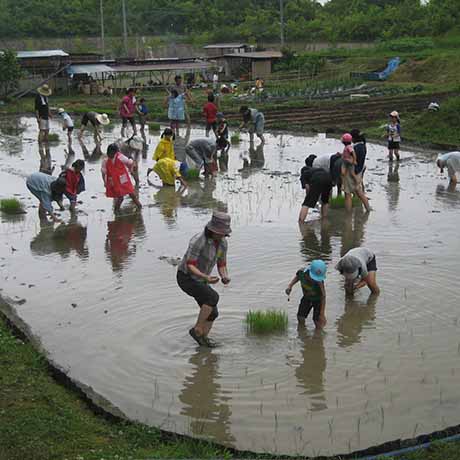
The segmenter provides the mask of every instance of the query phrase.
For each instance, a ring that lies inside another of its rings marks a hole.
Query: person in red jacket
[[[107,149],[107,159],[104,160],[101,166],[101,170],[104,183],[106,190],[106,196],[114,199],[114,208],[115,212],[119,211],[125,195],[129,195],[139,210],[143,207],[139,201],[130,178],[130,170],[134,169],[135,164],[134,160],[128,158],[120,152],[117,144],[110,144]]]
[[[70,203],[70,210],[71,212],[75,210],[77,199],[77,195],[85,190],[85,184],[82,172],[85,166],[85,161],[78,159],[72,163],[71,167],[62,172],[60,176],[64,178],[66,182],[66,186],[64,194],[69,199]]]
[[[211,130],[216,134],[217,122],[217,117],[218,109],[214,101],[215,101],[214,95],[211,92],[208,96],[208,102],[204,105],[203,109],[203,113],[205,117],[206,121],[206,137],[208,137]]]

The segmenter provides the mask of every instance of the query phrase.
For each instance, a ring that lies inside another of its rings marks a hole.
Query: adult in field
[[[186,156],[188,156],[196,165],[200,171],[203,166],[205,175],[207,175],[215,173],[217,169],[216,164],[216,160],[217,146],[215,141],[207,138],[200,139],[195,139],[189,142],[185,149]]]
[[[298,220],[300,224],[304,223],[307,217],[310,208],[315,208],[318,201],[321,197],[321,218],[327,217],[329,200],[333,185],[330,173],[321,168],[315,168],[308,166],[303,166],[300,177],[302,188],[306,189],[306,195],[300,211]]]
[[[49,128],[50,130],[49,122],[51,115],[49,105],[48,97],[51,96],[52,92],[51,88],[46,84],[44,84],[37,89],[37,94],[35,98],[35,112],[38,125],[39,129],[39,134],[38,141],[48,143]]]
[[[228,244],[225,238],[231,234],[230,215],[218,211],[214,211],[211,219],[205,227],[204,231],[194,236],[191,240],[188,248],[178,268],[177,275],[177,283],[184,292],[195,299],[199,306],[200,310],[196,324],[189,332],[193,339],[201,346],[212,347],[213,343],[208,339],[208,335],[219,314],[217,306],[219,299],[219,294],[210,286],[221,281],[226,285],[230,283],[226,262]],[[220,278],[216,276],[210,276],[216,263]]]
[[[264,132],[265,119],[264,114],[256,109],[245,106],[241,106],[240,111],[243,120],[239,129],[248,128],[250,138],[250,142],[254,142],[254,132],[263,144],[265,143]]]
[[[84,114],[81,120],[81,126],[78,137],[81,142],[83,134],[89,123],[92,125],[94,132],[94,139],[96,143],[102,142],[102,136],[101,127],[110,124],[110,120],[107,114],[100,114],[96,112],[91,111]]]
[[[137,130],[135,120],[135,116],[137,112],[136,101],[136,96],[135,98],[136,90],[133,88],[128,88],[125,95],[122,99],[120,106],[119,112],[122,120],[121,137],[125,137],[126,129],[129,122],[133,130],[133,135],[137,135]]]
[[[444,168],[447,168],[450,181],[449,186],[452,188],[456,186],[457,182],[457,178],[456,173],[460,171],[460,151],[452,151],[439,156],[437,160],[437,165],[440,170],[441,175],[444,171]]]
[[[355,248],[350,250],[340,259],[335,268],[345,277],[345,289],[348,294],[352,294],[357,290],[365,286],[367,286],[373,294],[378,294],[380,290],[377,284],[376,277],[377,266],[375,253],[366,248],[363,247],[359,248]]]

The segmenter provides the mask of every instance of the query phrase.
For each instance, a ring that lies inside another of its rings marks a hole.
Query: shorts
[[[251,124],[249,128],[249,133],[253,134],[254,133],[255,133],[259,136],[263,135],[264,131],[264,127],[265,119],[263,114],[259,112],[256,117],[255,120],[254,124]]]
[[[225,149],[229,144],[229,142],[227,138],[223,136],[216,138],[216,142],[217,148],[218,150]]]
[[[313,309],[313,319],[316,323],[319,319],[321,311],[321,300],[313,300],[303,297],[302,298],[299,305],[297,315],[298,317],[307,318],[311,310]]]
[[[49,130],[50,128],[49,120],[48,119],[44,119],[40,118],[39,121],[39,130]]]
[[[219,295],[215,290],[211,288],[209,284],[195,280],[189,275],[179,270],[177,272],[177,282],[179,286],[185,293],[194,298],[199,306],[207,305],[213,308],[213,314],[217,317],[218,309],[217,311],[217,306],[219,299]]]
[[[399,150],[400,148],[400,142],[398,141],[388,141],[388,149],[391,150]]]
[[[216,131],[217,127],[217,122],[215,121],[213,122],[206,122],[206,130],[208,133],[211,129],[214,133]]]
[[[135,128],[136,127],[134,117],[122,117],[122,126],[123,128],[127,126],[128,122],[135,130]]]
[[[74,195],[66,191],[65,190],[64,195],[69,199],[70,203],[76,203],[77,199],[77,195]]]
[[[371,261],[367,263],[366,267],[368,272],[376,272],[377,270],[376,259],[375,255],[371,260]]]
[[[306,196],[302,205],[309,208],[314,208],[316,205],[321,196],[321,204],[328,204],[330,196],[332,189],[332,181],[317,181],[310,184],[308,192]]]
[[[171,129],[179,129],[180,121],[181,120],[170,120],[170,125]]]
[[[88,125],[88,121],[89,123],[90,121],[93,126],[94,127],[96,126],[96,122],[92,120],[88,117],[86,113],[85,113],[82,118],[81,121],[81,125],[86,127]]]
[[[70,127],[66,127],[66,131],[67,129],[68,134],[72,134],[72,133],[74,129],[74,127],[72,126]]]

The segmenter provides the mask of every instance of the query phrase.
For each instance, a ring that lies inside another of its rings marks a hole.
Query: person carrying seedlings
[[[221,151],[224,154],[228,153],[230,147],[230,143],[228,139],[229,137],[229,133],[228,124],[222,112],[218,112],[216,115],[217,122],[216,135],[216,141],[217,151]]]
[[[26,181],[26,185],[29,190],[40,202],[39,209],[39,213],[40,219],[48,214],[54,222],[60,222],[59,218],[54,213],[52,205],[52,201],[56,201],[58,204],[61,210],[63,210],[62,200],[63,194],[66,188],[66,181],[62,178],[58,178],[42,172],[36,172],[27,177]]]
[[[74,128],[74,123],[72,119],[68,113],[62,108],[58,108],[58,113],[62,120],[63,124],[63,131],[67,131],[68,144],[70,148],[72,141],[72,135]]]
[[[114,207],[115,213],[119,211],[125,195],[129,195],[139,210],[143,207],[136,196],[130,177],[130,172],[133,168],[135,163],[134,160],[128,158],[120,152],[117,144],[110,144],[107,149],[107,158],[102,162],[101,169],[102,176],[106,190],[106,196],[114,199]]]
[[[397,161],[401,160],[399,152],[401,139],[401,128],[399,114],[397,111],[393,111],[389,114],[390,116],[390,121],[386,128],[386,134],[388,142],[389,161],[393,161],[393,156],[395,156]]]
[[[167,158],[175,161],[176,159],[174,147],[174,143],[175,137],[173,130],[170,128],[166,128],[161,135],[160,140],[154,152],[153,156],[153,160],[157,162],[162,159]],[[147,168],[147,176],[148,176],[154,168]]]
[[[240,114],[242,115],[243,121],[239,129],[248,128],[249,133],[250,137],[250,141],[253,142],[254,138],[254,133],[258,136],[262,143],[265,143],[264,132],[264,127],[265,121],[264,114],[256,109],[245,106],[240,106]]]
[[[355,185],[357,185],[359,180],[355,173],[355,167],[357,163],[357,157],[352,145],[352,136],[350,133],[346,133],[342,136],[341,140],[344,146],[344,149],[341,156],[342,160],[342,165],[341,169],[342,181],[343,182],[350,179],[354,181]]]
[[[230,225],[231,219],[228,214],[218,211],[214,211],[211,219],[207,224],[203,232],[196,235],[191,239],[187,250],[178,268],[177,275],[177,283],[184,292],[195,299],[199,306],[200,310],[196,324],[189,331],[190,335],[200,346],[213,347],[213,343],[209,340],[208,335],[219,314],[217,306],[219,299],[219,295],[210,285],[218,283],[220,279],[225,286],[230,283],[227,267],[227,252],[228,244],[225,238],[231,234],[231,229]],[[216,263],[219,276],[210,276]]]
[[[90,122],[93,127],[94,131],[94,139],[96,143],[100,143],[102,140],[102,134],[100,128],[101,126],[105,126],[110,124],[110,120],[107,114],[100,114],[96,112],[90,111],[92,112],[86,112],[83,116],[81,120],[81,127],[79,133],[79,140],[81,140],[84,132]]]
[[[140,129],[142,133],[145,129],[145,127],[147,120],[149,111],[145,101],[145,98],[141,98],[136,106],[136,110],[137,112],[140,125]]]
[[[64,194],[70,201],[70,210],[72,213],[75,209],[77,200],[77,195],[84,191],[85,191],[85,183],[84,178],[82,173],[85,167],[85,163],[82,159],[78,159],[72,163],[71,167],[62,172],[59,177],[64,178],[66,183]]]
[[[293,286],[300,281],[303,294],[298,309],[297,317],[299,324],[304,325],[309,313],[313,308],[313,320],[317,329],[323,328],[326,324],[325,308],[326,304],[326,294],[324,280],[325,282],[327,267],[323,260],[318,259],[311,262],[310,266],[297,271],[295,277],[291,280],[286,289],[285,293],[290,296]]]
[[[321,197],[321,218],[327,217],[329,200],[333,184],[330,173],[321,168],[313,168],[307,165],[301,169],[300,179],[302,187],[307,192],[299,214],[299,223],[304,223],[307,217],[309,208],[315,208],[319,198]]]
[[[168,158],[163,158],[158,160],[154,166],[150,171],[154,171],[158,175],[162,181],[163,186],[175,186],[176,179],[180,182],[182,186],[187,187],[187,183],[182,176],[187,176],[188,170],[188,165],[184,162],[182,163],[174,159]]]
[[[186,156],[188,156],[197,166],[199,170],[204,166],[204,175],[214,174],[217,170],[216,154],[217,150],[217,146],[215,141],[211,141],[210,139],[203,138],[201,139],[195,139],[189,142],[185,149]]]
[[[449,186],[451,187],[455,187],[457,183],[457,178],[456,173],[460,171],[460,151],[452,151],[438,156],[437,161],[437,165],[440,170],[441,175],[444,171],[444,168],[448,167],[447,168],[450,181]]]
[[[52,116],[49,108],[49,104],[48,97],[51,96],[52,92],[51,88],[46,84],[45,84],[37,88],[37,94],[35,98],[35,112],[39,130],[39,134],[38,141],[48,143],[49,128],[50,130],[49,120]]]
[[[376,270],[377,272],[376,258],[375,254],[367,248],[361,247],[349,250],[339,261],[335,267],[345,278],[345,289],[348,294],[352,294],[357,290],[365,286],[367,286],[373,294],[378,294],[380,291],[376,281]]]
[[[209,92],[207,100],[208,99],[207,103],[203,107],[203,114],[205,118],[206,124],[206,137],[208,137],[211,130],[216,134],[217,122],[217,115],[218,109],[214,101],[215,101],[214,94],[210,93]]]
[[[122,99],[120,106],[119,113],[122,120],[121,137],[125,137],[126,130],[128,123],[131,124],[133,131],[133,135],[137,135],[137,130],[135,121],[136,107],[136,96],[135,98],[136,90],[133,88],[128,88],[125,95]]]

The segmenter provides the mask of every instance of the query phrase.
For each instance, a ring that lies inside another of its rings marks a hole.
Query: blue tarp
[[[387,66],[384,70],[364,73],[352,72],[350,77],[357,78],[362,78],[368,80],[374,80],[383,81],[387,79],[399,66],[400,62],[401,62],[399,57],[396,57],[389,60]]]

